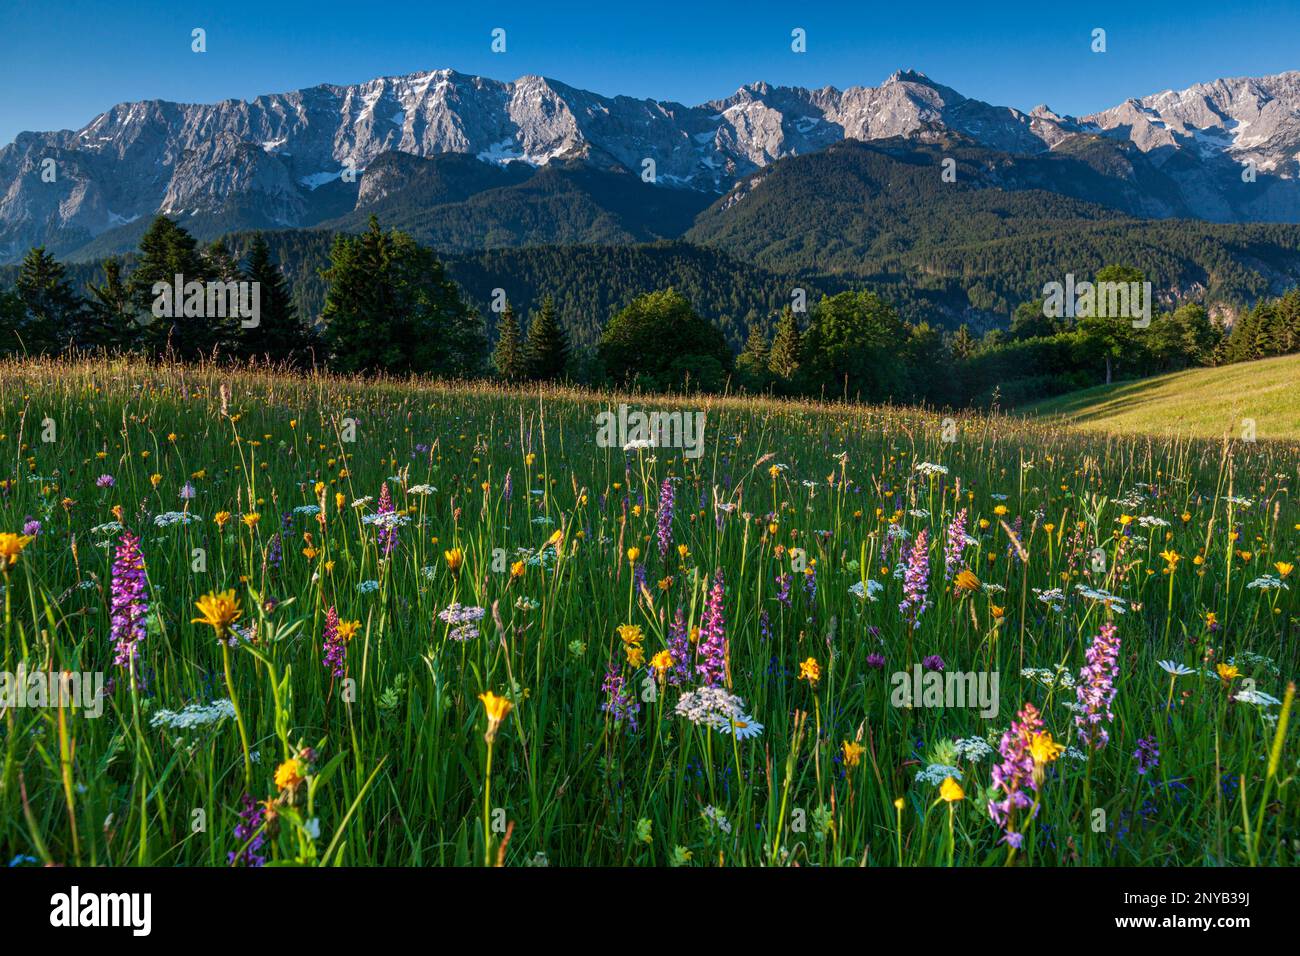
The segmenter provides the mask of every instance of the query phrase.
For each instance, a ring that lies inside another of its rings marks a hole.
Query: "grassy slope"
[[[1200,437],[1243,436],[1243,419],[1254,419],[1258,439],[1300,439],[1300,355],[1290,355],[1215,368],[1189,370],[1143,380],[1087,389],[1029,406],[1026,411],[1038,417],[1062,416],[1065,422],[1080,428],[1126,433],[1178,433]]]

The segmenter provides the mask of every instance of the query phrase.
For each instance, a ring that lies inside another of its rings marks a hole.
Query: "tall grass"
[[[479,384],[357,379],[99,361],[0,364],[0,533],[41,525],[5,574],[4,670],[101,672],[111,680],[101,718],[76,707],[6,707],[0,722],[0,848],[7,863],[226,865],[258,856],[270,863],[328,865],[859,865],[1295,865],[1300,844],[1297,756],[1288,685],[1296,676],[1297,446],[1087,435],[1033,422],[966,415],[949,443],[938,416],[917,410],[724,398],[616,396],[554,388],[507,391]],[[726,684],[763,731],[746,739],[676,715],[683,687],[654,675],[677,609],[697,629],[717,569],[725,579]],[[1012,853],[986,808],[1001,735],[1027,702],[1065,752],[1043,764],[1021,847]],[[705,454],[597,447],[595,415],[622,402],[706,412]],[[890,676],[936,654],[946,670],[999,674],[998,716],[984,720],[974,708],[898,706]],[[1087,648],[1107,620],[1122,642],[1108,746],[1089,748],[1075,734],[1075,690],[1047,671],[1077,680]],[[139,535],[149,584],[148,633],[131,668],[115,667],[109,605],[114,554],[125,530]],[[928,607],[910,627],[898,571],[921,530],[928,530]],[[944,571],[945,538],[958,509],[967,509],[972,540],[960,557],[980,586],[962,591]],[[323,666],[326,611],[358,623],[340,679]],[[243,614],[229,630],[196,622],[200,597],[233,588]],[[387,559],[373,517],[385,483],[403,523]],[[477,636],[459,642],[439,614],[453,604],[484,609]],[[658,498],[665,477],[676,487],[670,547],[660,558]],[[228,699],[231,705],[183,728],[166,714]],[[481,694],[511,705],[492,734]],[[944,804],[938,783],[952,776],[964,798]],[[1139,739],[1159,749],[1158,763],[1135,759]],[[640,641],[625,642],[620,625],[640,626]],[[1193,671],[1171,677],[1162,659]]]

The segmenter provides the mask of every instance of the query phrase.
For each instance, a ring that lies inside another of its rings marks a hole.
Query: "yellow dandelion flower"
[[[857,767],[865,750],[863,746],[855,742],[845,740],[842,744],[843,755],[845,765],[850,768]]]
[[[616,628],[617,632],[624,643],[630,645],[638,645],[642,643],[644,638],[643,632],[640,625],[630,624],[623,624]]]
[[[1036,765],[1046,764],[1055,760],[1066,748],[1062,745],[1055,742],[1049,732],[1040,732],[1033,735],[1029,745],[1029,751]]]
[[[275,783],[278,789],[282,791],[295,789],[303,780],[306,768],[298,758],[292,758],[279,765],[275,774]]]
[[[1,533],[0,538],[0,570],[7,572],[11,568],[17,564],[20,554],[29,543],[34,540],[32,536],[27,536],[10,533]]]
[[[233,589],[218,593],[212,591],[195,602],[201,616],[192,620],[192,623],[201,623],[212,627],[218,638],[224,638],[233,623],[242,617],[242,609]]]
[[[661,650],[652,657],[650,663],[660,681],[662,681],[667,671],[673,664],[673,660],[670,652],[666,650]]]
[[[488,691],[479,695],[479,700],[483,703],[488,722],[484,738],[490,743],[494,740],[501,723],[511,710],[513,705],[509,699],[503,696],[499,696],[490,691]]]

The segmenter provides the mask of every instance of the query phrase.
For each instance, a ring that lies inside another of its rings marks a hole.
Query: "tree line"
[[[98,349],[182,359],[263,360],[281,365],[325,367],[343,372],[491,376],[510,382],[566,380],[656,390],[744,391],[956,406],[1021,403],[1116,379],[1140,377],[1193,366],[1249,360],[1300,350],[1300,290],[1257,302],[1225,334],[1198,303],[1183,303],[1152,316],[1149,326],[1136,328],[1130,318],[1054,317],[1041,298],[1017,306],[1008,326],[976,336],[966,324],[950,332],[928,322],[903,320],[895,304],[874,289],[823,292],[798,312],[792,304],[771,318],[750,320],[743,346],[735,355],[721,326],[701,316],[689,296],[672,287],[638,294],[602,324],[593,348],[574,348],[565,329],[573,326],[548,293],[525,321],[498,289],[484,319],[431,250],[398,229],[383,230],[372,216],[365,232],[336,235],[319,275],[325,290],[319,321],[306,321],[295,305],[290,284],[262,235],[254,235],[238,258],[223,239],[203,247],[182,227],[160,215],[146,230],[129,272],[118,258],[107,258],[83,295],[75,290],[62,264],[40,246],[28,251],[10,288],[0,288],[0,351],[10,354],[49,354]],[[232,315],[158,316],[158,289],[181,276],[187,282],[258,283],[261,311],[251,328]],[[1096,274],[1096,282],[1143,282],[1143,275],[1132,267],[1108,266]]]

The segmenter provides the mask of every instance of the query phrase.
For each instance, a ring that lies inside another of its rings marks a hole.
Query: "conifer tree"
[[[0,354],[13,354],[22,350],[21,330],[27,314],[21,298],[15,290],[0,287]]]
[[[535,380],[554,381],[564,376],[568,362],[570,349],[567,338],[557,319],[553,299],[548,294],[543,300],[540,312],[536,313],[530,321],[525,349],[525,355],[528,376]]]
[[[765,331],[757,321],[750,328],[746,341],[736,361],[736,369],[742,384],[749,388],[756,390],[766,389],[772,377],[768,367],[770,359],[770,348]]]
[[[750,329],[745,343],[740,354],[737,359],[737,368],[756,372],[760,370],[766,371],[770,360],[770,348],[765,331],[759,324],[755,323]]]
[[[174,314],[174,288],[178,275],[184,285],[194,282],[205,283],[209,277],[207,267],[194,238],[184,229],[165,216],[157,216],[140,241],[138,262],[127,283],[134,311],[144,322],[139,339],[144,349],[151,354],[157,355],[169,351],[183,359],[193,359],[210,354],[222,339],[222,323],[210,321],[206,315],[188,317]],[[169,310],[172,314],[153,315],[156,302],[164,313]],[[155,284],[165,284],[165,290],[155,291]]]
[[[30,353],[56,353],[73,345],[83,319],[84,302],[72,289],[62,265],[40,245],[29,250],[21,264],[14,288],[23,304],[26,314],[19,328],[23,348]]]
[[[91,295],[81,337],[82,343],[91,348],[129,349],[135,346],[137,337],[140,332],[127,283],[123,275],[121,259],[110,257],[102,262],[103,281],[97,284],[92,283],[89,287]]]
[[[500,377],[511,382],[521,381],[527,375],[527,365],[519,322],[513,309],[507,302],[498,324],[498,340],[492,356],[493,365]]]
[[[977,351],[977,343],[971,332],[968,324],[962,323],[952,336],[951,345],[952,353],[957,359],[964,360],[970,358]]]
[[[242,274],[244,281],[257,284],[259,310],[257,326],[239,329],[239,353],[245,356],[264,356],[273,362],[297,365],[310,361],[314,335],[300,320],[285,275],[271,257],[269,247],[263,235],[259,232],[253,238]]]
[[[443,374],[474,374],[482,369],[485,347],[480,319],[463,301],[456,286],[447,278],[442,264],[430,251],[396,229],[384,234],[373,215],[366,232],[358,236],[338,235],[333,243],[330,266],[321,273],[328,286],[322,317],[331,366],[340,371],[429,372]]]
[[[786,305],[778,322],[770,352],[768,367],[772,374],[785,381],[789,381],[798,369],[801,361],[801,352],[802,348],[801,335],[792,308]]]

